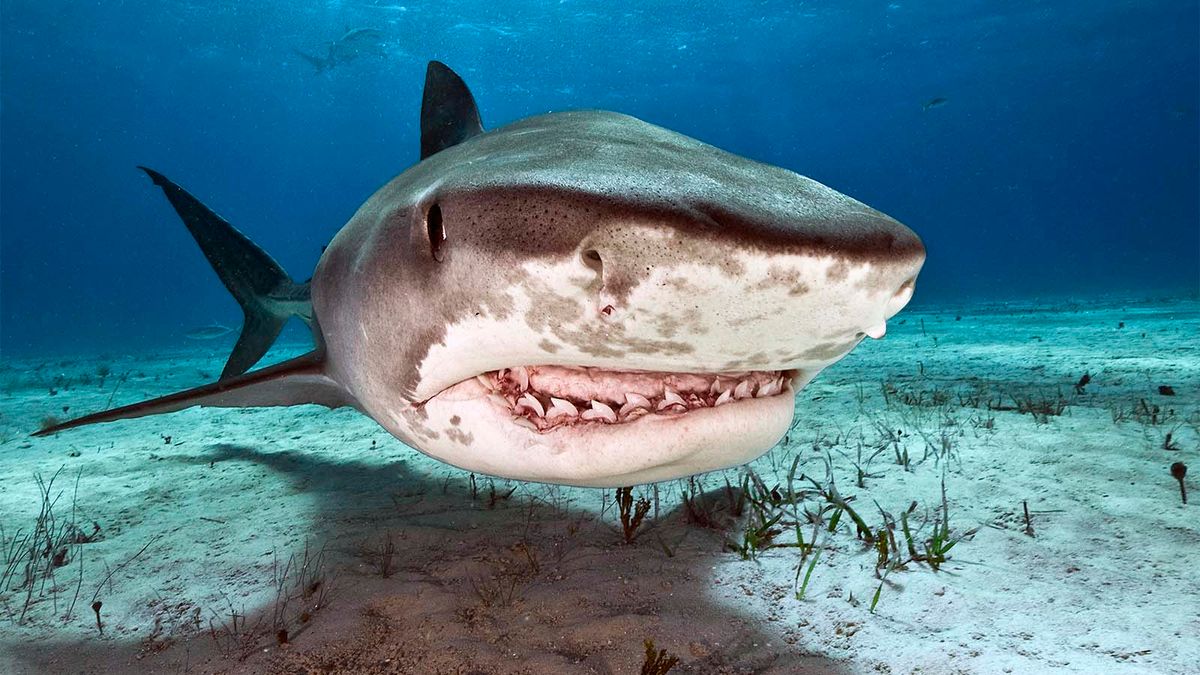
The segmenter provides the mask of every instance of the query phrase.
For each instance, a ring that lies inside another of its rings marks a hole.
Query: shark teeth
[[[679,406],[686,409],[687,407],[687,402],[676,392],[666,387],[664,394],[664,398],[658,405],[656,410],[661,411],[673,406]]]
[[[780,379],[776,379],[764,384],[760,385],[756,397],[760,398],[772,396],[779,394],[782,390],[782,383]]]
[[[585,411],[581,414],[581,418],[585,420],[602,420],[611,423],[616,423],[618,418],[616,412],[609,406],[596,400],[592,400],[590,409]]]
[[[640,409],[648,411],[653,407],[649,399],[639,394],[628,392],[625,395],[625,404],[621,406],[619,413],[622,419],[635,410]]]
[[[540,430],[537,424],[531,420],[523,416],[518,415],[513,417],[513,422],[518,425],[529,429],[535,432],[541,431]]]
[[[529,388],[529,375],[527,367],[518,367],[513,371],[516,376],[517,382],[521,391],[527,391]]]
[[[653,373],[631,372],[626,380],[622,373],[589,368],[572,368],[560,366],[521,366],[483,373],[475,378],[491,401],[512,413],[515,424],[540,433],[565,425],[588,423],[615,424],[629,422],[648,415],[674,416],[702,408],[722,406],[739,400],[774,397],[784,392],[791,374],[778,371],[729,372],[707,376],[685,373]],[[622,385],[637,386],[642,392],[619,390]]]
[[[577,407],[570,401],[563,399],[552,397],[550,400],[552,405],[551,409],[547,412],[546,417],[549,420],[559,418],[564,416],[571,417],[578,416],[579,412]]]
[[[518,412],[525,410],[530,410],[536,413],[540,417],[545,417],[546,412],[542,403],[530,393],[526,392],[516,403],[515,408]]]
[[[713,396],[717,396],[724,391],[723,384],[721,379],[718,375],[713,381],[709,388],[709,394]]]

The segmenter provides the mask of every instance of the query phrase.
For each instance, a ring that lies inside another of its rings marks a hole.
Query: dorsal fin
[[[464,81],[449,67],[438,61],[430,61],[428,65],[421,110],[421,156],[422,160],[442,150],[462,142],[483,132],[481,120],[475,100]]]

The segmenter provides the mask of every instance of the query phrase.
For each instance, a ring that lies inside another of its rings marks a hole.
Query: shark
[[[381,30],[370,28],[347,29],[345,34],[335,40],[325,43],[326,50],[324,55],[314,55],[298,49],[292,50],[299,56],[312,65],[318,74],[332,69],[342,64],[350,62],[366,54],[377,54],[384,57],[381,44],[383,34]]]
[[[922,240],[904,224],[812,179],[740,156],[627,115],[596,109],[534,115],[485,132],[474,97],[458,73],[436,60],[427,66],[420,121],[420,160],[369,197],[326,247],[309,282],[296,283],[263,249],[158,171],[144,170],[164,193],[246,315],[241,335],[219,380],[210,384],[63,422],[35,434],[191,408],[316,405],[356,408],[411,448],[464,470],[513,479],[578,486],[617,487],[671,479],[744,464],[765,453],[785,435],[795,415],[796,392],[866,338],[884,338],[887,321],[909,302],[926,255]],[[311,325],[314,348],[298,357],[251,371],[291,316]]]

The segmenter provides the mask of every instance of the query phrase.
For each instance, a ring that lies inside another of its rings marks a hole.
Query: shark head
[[[438,96],[453,98],[464,124],[438,124],[454,137],[372,196],[329,245],[313,278],[313,306],[325,341],[329,371],[363,409],[396,437],[438,459],[468,470],[513,478],[577,485],[616,486],[683,476],[744,463],[764,453],[782,437],[793,418],[794,393],[866,336],[883,337],[885,322],[908,302],[925,255],[920,239],[904,225],[824,185],[790,171],[750,160],[631,117],[600,111],[553,113],[479,134],[473,102],[455,75]]]
[[[179,186],[148,169],[245,313],[241,334],[218,382],[64,422],[35,434],[200,406],[354,405],[408,445],[466,470],[517,479],[586,486],[620,486],[680,477],[744,463],[769,450],[790,427],[796,392],[866,337],[883,338],[887,320],[908,303],[926,252],[909,228],[858,201],[791,171],[756,162],[628,116],[596,110],[536,116],[484,133],[474,100],[459,76],[435,61],[429,65],[422,111],[422,159],[367,200],[327,247],[310,283],[295,283],[269,255]],[[312,325],[316,349],[295,359],[250,372],[292,315]]]

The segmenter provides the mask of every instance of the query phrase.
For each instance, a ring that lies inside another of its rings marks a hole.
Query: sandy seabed
[[[81,429],[40,440],[26,436],[48,415],[69,416],[201,384],[218,374],[229,345],[208,343],[184,352],[0,361],[0,520],[5,578],[0,593],[0,673],[300,673],[643,673],[646,639],[678,660],[670,673],[1200,673],[1200,601],[1196,573],[1200,550],[1200,302],[1178,301],[977,307],[907,312],[893,321],[885,341],[868,341],[798,394],[796,424],[780,446],[748,467],[631,490],[650,506],[627,544],[613,490],[577,489],[475,477],[419,455],[355,412],[320,409],[199,410]],[[1169,466],[1188,463],[1194,504],[1185,506]],[[37,528],[43,504],[39,475],[53,504],[43,532]]]

